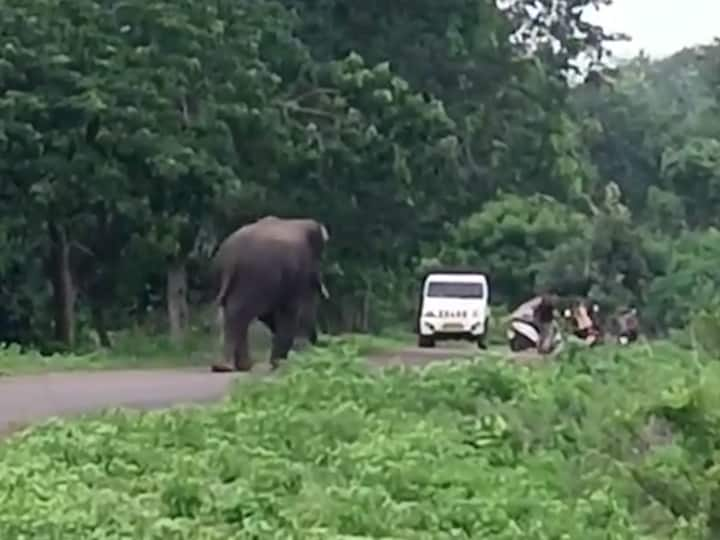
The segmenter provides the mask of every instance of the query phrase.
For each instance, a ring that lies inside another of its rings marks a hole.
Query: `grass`
[[[326,336],[323,338],[328,345],[337,345],[351,347],[359,356],[366,356],[371,355],[385,351],[414,345],[416,339],[414,335],[406,332],[391,332],[385,335],[376,336],[352,333],[339,336]]]
[[[93,350],[71,354],[43,355],[34,351],[25,351],[14,345],[0,347],[0,375],[28,374],[57,371],[129,369],[142,369],[208,366],[218,359],[221,351],[218,337],[203,329],[192,328],[182,344],[173,344],[167,336],[151,336],[139,330],[116,333],[113,337],[113,346],[110,350],[97,348]],[[254,325],[251,329],[251,353],[255,361],[262,361],[270,352],[270,339],[268,333],[261,327]]]
[[[167,336],[149,336],[146,332],[136,331],[116,333],[113,337],[113,349],[96,349],[84,353],[43,355],[34,351],[24,351],[14,345],[0,347],[0,376],[6,376],[61,371],[129,369],[179,368],[188,367],[206,367],[220,358],[221,351],[218,336],[210,333],[207,329],[192,327],[182,345],[173,344]],[[343,342],[357,348],[360,354],[366,355],[383,350],[399,347],[411,342],[414,337],[399,333],[392,333],[387,336],[376,337],[359,334],[350,334],[342,337],[322,336],[323,340],[329,344]],[[269,355],[271,339],[269,332],[259,324],[253,324],[250,329],[251,355],[256,363],[266,362]]]
[[[708,357],[695,357],[669,344],[590,350],[569,349],[558,358],[531,368],[493,359],[440,364],[420,370],[392,369],[379,373],[358,360],[371,344],[355,336],[297,356],[277,378],[239,386],[225,402],[209,407],[143,413],[115,411],[70,421],[55,420],[12,437],[0,449],[0,538],[175,539],[179,540],[380,538],[389,539],[465,539],[702,540],[720,537],[720,514],[716,447],[720,431],[720,365]]]

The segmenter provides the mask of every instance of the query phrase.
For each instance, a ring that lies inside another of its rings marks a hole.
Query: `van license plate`
[[[454,331],[461,331],[463,330],[463,326],[462,324],[454,323],[447,323],[443,325],[443,330]]]

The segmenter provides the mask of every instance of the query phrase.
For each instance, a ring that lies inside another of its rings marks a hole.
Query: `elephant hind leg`
[[[249,371],[253,368],[253,363],[249,353],[248,334],[248,324],[239,325],[235,330],[235,345],[233,357],[233,364],[236,370],[241,371]]]
[[[248,335],[249,320],[245,317],[240,316],[239,314],[226,311],[223,318],[223,340],[224,360],[226,367],[239,371],[250,371],[252,368],[252,361],[249,354]]]

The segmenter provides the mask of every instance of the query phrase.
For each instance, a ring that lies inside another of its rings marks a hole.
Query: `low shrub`
[[[423,369],[388,368],[382,372],[368,369],[358,358],[360,345],[334,342],[325,348],[296,356],[281,376],[239,385],[227,399],[216,406],[144,413],[116,411],[72,421],[52,421],[11,438],[0,447],[0,538],[185,539],[440,538],[545,539],[717,539],[720,520],[715,444],[720,438],[720,366],[706,359],[694,362],[677,348],[605,348],[594,351],[571,351],[541,366],[522,366],[486,356],[475,361],[437,364]]]

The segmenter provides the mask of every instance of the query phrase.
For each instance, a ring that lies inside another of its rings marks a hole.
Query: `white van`
[[[482,348],[486,348],[487,323],[490,315],[488,281],[484,273],[464,271],[432,271],[425,274],[422,284],[416,329],[418,336],[418,346],[423,347],[434,347],[436,340],[467,340],[475,342]]]

